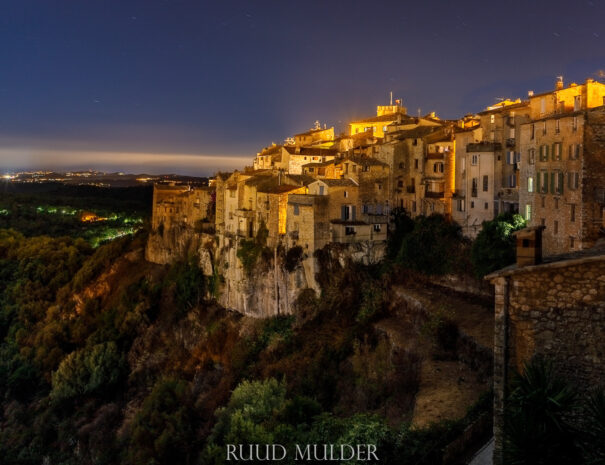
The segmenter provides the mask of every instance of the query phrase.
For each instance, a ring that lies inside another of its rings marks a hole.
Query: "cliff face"
[[[311,254],[303,251],[295,263],[286,264],[286,251],[281,247],[270,249],[265,248],[263,253],[250,268],[245,270],[237,253],[242,241],[236,237],[224,238],[221,242],[217,236],[195,232],[193,228],[183,225],[178,225],[165,230],[163,234],[151,232],[146,249],[146,259],[154,263],[169,264],[186,258],[189,253],[199,256],[200,266],[206,276],[214,276],[220,279],[215,297],[220,305],[248,316],[263,318],[294,313],[294,304],[300,292],[305,289],[313,289],[318,295],[320,291],[316,274],[321,272],[316,258]],[[350,261],[372,264],[381,260],[385,252],[385,244],[362,242],[351,244],[344,244],[330,250],[331,257],[339,261],[343,266]]]

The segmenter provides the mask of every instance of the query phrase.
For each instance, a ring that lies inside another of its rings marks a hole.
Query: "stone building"
[[[163,229],[168,229],[176,224],[183,223],[193,225],[200,220],[206,220],[214,222],[214,189],[207,187],[194,187],[187,185],[175,185],[155,184],[153,195],[152,229],[156,230]]]
[[[370,132],[374,137],[383,138],[388,126],[399,121],[406,116],[406,108],[398,104],[394,105],[378,106],[375,117],[366,118],[349,123],[349,134],[354,135],[362,133]]]
[[[548,255],[591,247],[603,231],[603,213],[605,190],[605,108],[602,103],[605,96],[605,85],[588,80],[584,85],[571,85],[549,93],[530,97],[531,120],[522,125],[520,147],[521,152],[520,201],[522,211],[530,226],[546,226],[544,233],[544,252]]]
[[[514,372],[521,372],[524,364],[535,355],[542,355],[554,360],[561,369],[562,373],[584,393],[593,386],[605,385],[605,279],[605,244],[600,242],[593,248],[541,259],[541,251],[537,249],[527,254],[524,249],[531,248],[540,243],[541,226],[517,232],[518,263],[485,277],[495,286],[494,392],[494,430],[495,442],[494,465],[502,465],[504,400],[508,394],[507,388]]]

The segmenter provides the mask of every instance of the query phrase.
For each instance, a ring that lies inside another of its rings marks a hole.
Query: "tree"
[[[195,444],[194,423],[191,413],[191,402],[188,384],[184,380],[172,379],[162,379],[156,383],[152,391],[144,401],[139,412],[135,416],[126,455],[128,463],[137,465],[158,464],[186,464],[191,462],[191,454]]]
[[[444,216],[435,214],[427,217],[423,216],[416,218],[413,230],[404,237],[396,261],[409,268],[430,275],[440,275],[445,274],[453,270],[460,255],[461,248],[463,244],[460,225],[447,220]]]
[[[491,272],[509,265],[515,262],[515,244],[513,232],[526,227],[526,222],[521,215],[515,214],[505,213],[500,215],[493,220],[483,222],[482,229],[473,244],[471,251],[471,259],[476,274],[480,277],[487,275]]]

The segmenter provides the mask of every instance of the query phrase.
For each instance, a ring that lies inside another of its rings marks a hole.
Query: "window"
[[[547,193],[548,191],[548,174],[546,171],[542,171],[537,173],[537,191],[541,193]]]
[[[319,187],[319,195],[324,195],[324,187],[325,186],[321,185]]]
[[[376,186],[377,190],[382,190],[382,185],[381,183],[377,183]]]
[[[551,174],[551,193],[558,194],[562,194],[563,192],[563,182],[564,174],[561,172],[554,172],[552,173]]]
[[[532,123],[530,127],[530,139],[532,139],[532,141],[535,137],[535,124]]]
[[[419,161],[420,160],[416,159],[414,161],[414,168],[417,170],[419,167]]]
[[[351,226],[346,226],[345,229],[345,235],[355,235],[356,233],[355,227]]]
[[[581,106],[581,96],[577,95],[574,98],[574,111],[576,111],[580,110]]]
[[[529,149],[528,154],[528,160],[529,164],[535,164],[535,149]]]
[[[533,193],[534,191],[534,181],[533,177],[528,177],[527,184],[527,189],[529,193]]]
[[[435,163],[433,167],[433,171],[436,173],[443,173],[444,171],[444,163],[440,162],[436,163]]]
[[[398,186],[398,188],[403,188],[404,186],[404,184],[402,180],[399,180],[397,184]]]
[[[381,232],[381,224],[374,224],[373,227],[374,232]]]
[[[542,134],[545,135],[546,135],[547,131],[546,121],[544,121],[542,125],[543,125],[542,130]]]
[[[399,169],[404,169],[405,166],[403,162],[400,162],[399,165]]]
[[[516,186],[516,175],[514,174],[510,175],[509,176],[509,187],[511,188],[515,188]]]
[[[560,198],[556,197],[554,199],[554,209],[558,209],[559,207],[559,199]]]
[[[314,172],[314,168],[310,167],[308,168],[308,172],[312,173]]]
[[[562,158],[562,144],[560,143],[554,143],[553,146],[553,157],[552,155],[553,160],[558,161],[560,161]]]
[[[561,120],[557,119],[555,121],[555,134],[559,134],[560,132],[560,121]]]
[[[348,198],[348,191],[345,190],[344,193],[344,198]]]
[[[368,214],[369,210],[369,208],[367,204],[363,204],[362,207],[362,213],[364,214]]]
[[[515,154],[513,151],[509,151],[508,150],[506,160],[507,158],[507,164],[511,165],[515,163]]]
[[[297,216],[300,214],[299,208],[299,205],[298,204],[294,204],[293,213],[296,217]]]
[[[491,115],[490,116],[490,121],[493,125],[495,122],[495,115],[493,114]]]
[[[470,207],[472,208],[470,209],[474,209],[474,201],[471,201]]]
[[[548,161],[548,155],[549,149],[548,151],[549,146],[547,145],[541,145],[540,148],[540,161],[545,162],[543,161]]]
[[[575,222],[576,208],[575,204],[571,204],[570,207],[570,220],[571,222]]]
[[[572,131],[577,131],[578,127],[578,117],[576,116],[574,116],[572,122]]]
[[[464,210],[465,212],[465,199],[457,199],[457,211],[463,212]]]
[[[484,175],[483,178],[483,191],[486,192],[488,191],[488,185],[489,181],[488,175]]]
[[[387,132],[387,126],[386,125],[382,127],[383,131],[383,132]]]
[[[554,223],[553,233],[556,235],[558,234],[558,221],[555,220]]]
[[[475,177],[473,178],[472,179],[472,189],[471,196],[473,197],[477,197],[478,183],[478,179],[479,178]]]
[[[531,204],[526,204],[525,209],[525,217],[526,221],[530,221],[531,219],[531,212],[532,214],[531,208]]]
[[[479,156],[478,154],[473,154],[471,158],[471,163],[472,165],[476,165],[478,164]]]
[[[488,210],[487,209],[489,208],[489,204],[490,203],[486,202],[484,204],[484,209]]]
[[[577,172],[568,172],[568,186],[570,190],[574,190],[578,189],[579,185],[579,173]]]

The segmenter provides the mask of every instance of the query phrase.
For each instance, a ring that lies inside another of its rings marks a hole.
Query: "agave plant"
[[[580,441],[585,461],[587,465],[605,465],[605,389],[594,390],[587,400],[584,414],[585,422]]]
[[[514,377],[511,387],[511,393],[507,400],[505,415],[505,463],[513,465],[530,464],[535,465],[542,464],[557,465],[581,463],[580,453],[575,441],[577,434],[575,429],[568,421],[569,416],[577,407],[577,396],[575,390],[565,379],[560,376],[552,362],[541,357],[534,357],[531,361],[525,364],[523,374]]]

